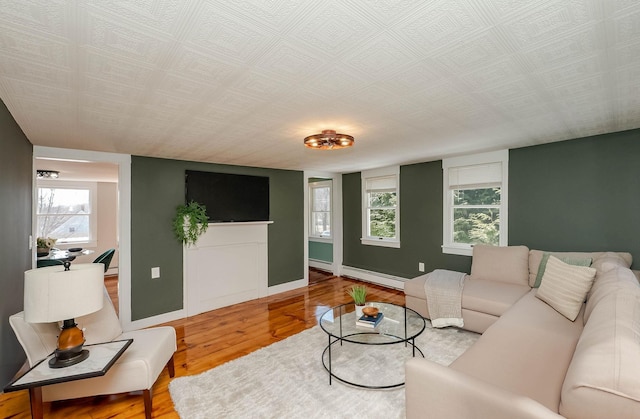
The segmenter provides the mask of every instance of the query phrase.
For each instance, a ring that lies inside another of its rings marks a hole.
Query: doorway
[[[308,283],[313,283],[336,276],[340,276],[342,265],[342,183],[341,174],[322,172],[305,172],[304,176],[305,180],[305,258],[306,278]]]
[[[59,171],[56,181],[63,181],[70,185],[82,186],[91,183],[95,184],[96,196],[94,204],[95,214],[95,235],[80,234],[73,238],[67,237],[55,245],[60,248],[81,247],[92,250],[91,254],[75,259],[82,263],[90,263],[104,251],[113,248],[116,250],[105,279],[116,279],[115,287],[117,298],[113,298],[123,329],[131,330],[136,327],[131,321],[130,297],[131,279],[130,219],[131,203],[131,155],[34,146],[34,200],[33,229],[34,241],[38,234],[38,186],[46,180],[49,186],[55,185],[54,179],[37,179],[35,170],[41,169]],[[82,230],[82,225],[76,224],[71,230]],[[73,240],[81,241],[72,246]]]

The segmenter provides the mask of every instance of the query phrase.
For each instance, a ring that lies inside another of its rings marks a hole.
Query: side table
[[[128,339],[89,345],[84,345],[90,352],[89,358],[73,366],[55,369],[49,367],[48,362],[54,355],[53,353],[35,365],[23,374],[11,382],[4,388],[4,392],[9,392],[28,389],[30,397],[31,413],[33,419],[39,419],[43,418],[42,391],[43,386],[101,376],[105,375],[111,367],[131,344],[134,339]]]

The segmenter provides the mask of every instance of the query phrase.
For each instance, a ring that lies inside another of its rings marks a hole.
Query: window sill
[[[91,241],[80,241],[72,242],[74,241],[64,242],[57,242],[55,247],[65,250],[69,248],[79,247],[88,248],[93,248],[97,247],[97,242],[98,241],[95,240]]]
[[[447,245],[443,245],[442,248],[442,252],[446,254],[462,255],[467,256],[472,256],[473,252],[473,248],[470,246],[463,246]]]
[[[379,239],[378,240],[374,239],[369,239],[361,238],[361,244],[366,245],[384,247],[396,248],[400,248],[400,243],[399,241],[395,241]]]
[[[324,243],[333,243],[333,239],[332,238],[322,237],[309,236],[308,240],[310,241]]]

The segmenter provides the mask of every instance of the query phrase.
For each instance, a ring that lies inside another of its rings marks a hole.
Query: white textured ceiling
[[[169,0],[110,1],[0,0],[0,96],[31,142],[37,145],[252,166],[346,172],[394,164],[431,160],[460,153],[524,146],[640,127],[640,0],[438,0],[346,0],[336,1],[254,0],[239,1]],[[304,149],[302,138],[329,128],[355,136],[355,147],[345,150],[321,151]]]

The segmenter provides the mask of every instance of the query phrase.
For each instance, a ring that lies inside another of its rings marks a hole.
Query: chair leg
[[[151,419],[152,417],[152,390],[150,389],[145,389],[144,391],[143,389],[143,394],[145,410],[145,418],[147,419]]]
[[[167,364],[167,367],[169,374],[170,377],[173,378],[175,374],[174,356],[173,354]]]

